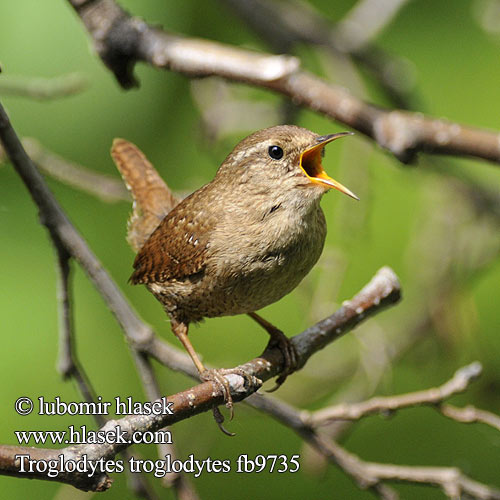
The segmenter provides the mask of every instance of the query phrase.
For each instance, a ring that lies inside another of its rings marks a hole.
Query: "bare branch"
[[[378,413],[388,413],[396,411],[400,409],[422,405],[437,405],[454,395],[463,392],[468,388],[469,384],[481,374],[482,368],[480,362],[475,362],[458,370],[452,378],[440,387],[425,390],[401,395],[385,397],[375,397],[363,402],[355,403],[344,403],[319,410],[310,416],[310,422],[312,426],[320,426],[336,420],[357,420],[371,414]]]
[[[152,330],[139,319],[108,274],[102,267],[83,239],[69,221],[24,150],[3,108],[0,105],[0,138],[13,165],[25,183],[40,211],[42,221],[46,225],[57,248],[63,248],[78,261],[117,318],[128,339],[135,348],[156,358],[166,365],[194,376],[192,364],[186,356],[157,337]],[[312,354],[350,330],[370,315],[399,300],[400,290],[397,278],[389,268],[383,268],[362,291],[351,300],[345,302],[338,312],[292,339],[297,350],[299,367],[303,365]],[[173,401],[174,415],[148,416],[133,416],[132,420],[122,419],[119,424],[125,431],[132,432],[138,430],[156,430],[221,404],[224,400],[222,389],[210,381],[171,397],[168,401]],[[285,364],[280,349],[274,348],[264,352],[263,356],[244,365],[245,371],[265,381],[281,372]],[[84,445],[63,450],[64,457],[84,456],[96,459],[113,456],[128,446],[107,444],[102,446]],[[95,475],[91,478],[79,476],[73,480],[70,475],[61,474],[61,481],[70,483],[80,488],[96,490],[108,488],[111,484],[105,475]],[[233,400],[238,401],[250,395],[253,389],[245,388],[243,377],[228,374]],[[14,474],[19,464],[13,457],[20,452],[18,447],[10,447],[10,463],[8,455],[4,448],[5,473]],[[109,420],[102,429],[113,427],[116,422]],[[35,477],[43,477],[43,474],[35,473]]]
[[[24,77],[8,75],[3,75],[0,79],[0,95],[7,96],[12,96],[27,97],[39,100],[44,100],[55,99],[73,95],[80,93],[88,87],[88,80],[82,75],[78,73],[69,74],[50,78],[32,77]]]
[[[397,110],[386,110],[363,101],[349,94],[346,90],[330,84],[314,75],[298,69],[298,60],[290,56],[275,56],[253,52],[205,40],[185,38],[153,28],[138,18],[131,17],[112,0],[69,0],[81,18],[93,39],[98,53],[105,63],[114,73],[120,84],[126,88],[137,84],[133,76],[133,67],[137,61],[143,61],[157,68],[173,70],[191,77],[215,76],[268,89],[289,97],[295,104],[312,109],[363,133],[396,156],[400,161],[407,163],[413,160],[417,152],[477,157],[500,164],[500,134],[418,114]]]
[[[410,99],[409,95],[411,76],[408,72],[409,63],[396,56],[387,53],[368,43],[358,44],[359,35],[357,30],[352,29],[353,25],[345,20],[333,26],[309,4],[301,1],[247,0],[222,0],[229,6],[278,53],[290,53],[296,43],[306,43],[325,48],[336,57],[350,57],[357,63],[368,71],[394,105],[408,109]],[[373,20],[381,21],[379,14]],[[391,0],[395,2],[403,2],[407,0]]]
[[[346,302],[336,313],[309,329],[291,339],[297,351],[299,366],[303,366],[309,357],[328,343],[338,339],[367,317],[398,300],[400,295],[399,284],[393,272],[384,267],[374,277],[354,298]],[[157,415],[130,415],[118,420],[110,420],[100,430],[104,432],[113,431],[118,427],[129,436],[136,432],[155,431],[210,409],[223,403],[225,397],[223,389],[213,382],[206,382],[167,398],[173,412]],[[37,449],[39,460],[52,459],[62,453],[64,460],[81,460],[85,455],[90,460],[108,460],[128,447],[130,443],[80,444],[60,450],[54,456],[54,450]],[[264,352],[262,356],[241,366],[245,372],[265,381],[281,372],[284,364],[282,353],[277,347]],[[5,469],[0,465],[0,472],[32,478],[47,479],[46,472],[19,473],[19,462],[15,460],[15,456],[26,452],[23,447],[4,447],[3,453]],[[61,482],[66,482],[82,489],[98,490],[108,488],[111,483],[105,481],[105,477],[97,475],[89,478],[86,474],[67,474],[61,473]],[[256,387],[245,387],[245,380],[240,375],[228,375],[233,401],[240,401],[252,394]],[[157,390],[148,385],[150,392]],[[158,353],[148,352],[158,358]],[[173,362],[167,359],[169,367]]]
[[[58,283],[59,327],[59,352],[58,369],[63,378],[73,378],[85,402],[91,403],[97,400],[95,392],[83,368],[77,359],[74,336],[70,279],[71,277],[70,257],[64,248],[58,247],[55,241],[58,260]],[[152,500],[157,498],[143,473],[132,473],[126,468],[128,484],[131,490],[143,498]],[[94,413],[93,417],[99,427],[105,426],[106,418],[99,413]],[[132,456],[130,450],[124,450],[121,455],[128,461]]]
[[[322,455],[332,463],[340,467],[355,480],[359,487],[372,489],[382,498],[397,498],[396,494],[385,485],[384,481],[394,481],[435,485],[441,488],[448,497],[454,499],[462,498],[463,493],[480,500],[500,500],[500,491],[473,480],[454,467],[433,467],[405,466],[364,461],[341,446],[322,432],[317,431],[313,426],[309,412],[300,411],[285,402],[255,394],[248,401],[253,406],[267,413],[278,421],[292,429]],[[474,371],[473,364],[463,368],[464,372],[460,375],[461,370],[446,384],[468,384],[467,379]]]
[[[41,145],[36,139],[30,138],[24,138],[22,141],[23,145],[33,162],[45,173],[62,182],[81,190],[89,193],[106,202],[127,201],[131,200],[129,193],[123,183],[117,178],[94,171],[70,161],[50,151]]]
[[[500,418],[499,416],[487,411],[478,409],[470,405],[460,408],[448,404],[446,405],[441,405],[439,408],[442,414],[459,422],[466,423],[482,423],[490,426],[500,431]]]
[[[323,439],[319,434],[310,442],[317,448],[330,460],[339,465],[354,478],[360,487],[378,488],[382,481],[390,481],[428,484],[440,487],[447,497],[455,500],[467,495],[479,500],[500,500],[500,491],[473,480],[467,476],[456,467],[442,467],[406,466],[368,462],[363,461],[334,442]]]
[[[75,258],[87,273],[117,318],[123,329],[130,333],[130,338],[141,339],[144,331],[149,335],[153,332],[137,316],[123,296],[116,285],[91,251],[85,241],[69,221],[50,191],[31,160],[26,153],[20,141],[12,127],[4,110],[0,104],[0,139],[12,163],[26,184],[40,211],[41,220],[48,229],[53,242],[58,251],[60,268],[60,305],[61,328],[60,365],[66,374],[74,376],[85,399],[92,402],[95,398],[91,385],[75,358],[73,348],[71,316],[68,281],[69,277],[68,256]],[[141,369],[141,364],[138,365],[139,373],[147,390],[151,387],[149,373]],[[195,498],[194,492],[182,481],[179,486],[185,494],[192,493],[188,498]],[[94,478],[91,489],[100,488],[101,483],[99,478]],[[70,479],[64,481],[64,474],[62,481],[73,484]],[[139,353],[134,358],[137,363]],[[103,420],[99,420],[99,425],[103,425]]]

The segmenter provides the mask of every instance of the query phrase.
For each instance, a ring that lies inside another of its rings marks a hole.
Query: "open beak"
[[[306,175],[312,182],[321,184],[330,188],[334,188],[359,201],[359,198],[347,188],[327,175],[321,163],[323,148],[329,143],[339,138],[354,134],[350,132],[342,132],[340,133],[323,136],[317,138],[317,143],[303,152],[300,157],[300,166]]]

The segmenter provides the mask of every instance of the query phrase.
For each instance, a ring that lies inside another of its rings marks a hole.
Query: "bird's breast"
[[[280,207],[270,212],[268,217],[258,221],[238,221],[230,231],[223,230],[224,240],[219,242],[215,236],[212,247],[217,258],[212,260],[212,268],[207,270],[211,275],[225,301],[228,310],[225,314],[237,314],[258,310],[278,300],[293,290],[312,268],[319,258],[324,244],[326,233],[326,225],[323,213],[318,205],[304,215],[285,207]],[[234,235],[234,239],[228,243],[228,234]]]

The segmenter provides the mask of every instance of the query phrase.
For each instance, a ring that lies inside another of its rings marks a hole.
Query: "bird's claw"
[[[200,375],[201,380],[214,382],[220,389],[223,393],[226,407],[230,410],[229,419],[231,421],[234,415],[234,406],[229,383],[225,376],[232,374],[241,376],[244,379],[246,388],[251,388],[255,390],[262,385],[262,381],[240,368],[233,368],[231,369],[213,369],[203,371]],[[217,407],[214,407],[213,411],[215,419],[221,430],[226,434],[232,436],[234,434],[226,430],[222,425],[224,418]]]
[[[287,377],[297,369],[298,361],[297,353],[295,347],[288,337],[280,330],[276,328],[271,334],[271,338],[265,350],[276,347],[280,350],[284,358],[284,367],[283,371],[276,380],[275,386],[265,392],[274,392],[284,383]]]

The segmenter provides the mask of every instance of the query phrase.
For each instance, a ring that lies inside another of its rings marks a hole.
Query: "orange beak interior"
[[[341,132],[343,133],[333,134],[319,138],[319,142],[313,146],[307,149],[301,154],[300,161],[300,165],[306,176],[313,182],[321,184],[330,188],[334,188],[359,201],[359,198],[347,188],[327,175],[327,174],[322,165],[322,156],[323,148],[329,143],[341,137],[353,134],[349,132]]]

